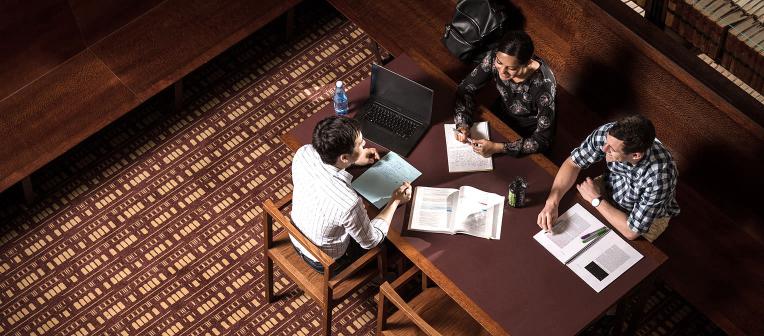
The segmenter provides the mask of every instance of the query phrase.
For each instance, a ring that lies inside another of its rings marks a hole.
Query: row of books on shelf
[[[764,2],[745,0],[669,0],[667,6],[666,27],[674,32],[700,50],[713,58],[720,64],[755,90],[760,92],[764,91],[764,26],[759,18],[764,16]]]

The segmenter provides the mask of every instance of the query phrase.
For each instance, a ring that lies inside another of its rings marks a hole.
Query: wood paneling
[[[264,0],[255,2],[244,0],[220,1],[197,0],[167,0],[123,28],[113,33],[94,45],[92,49],[141,100],[147,99],[178,80],[226,49],[285,12],[300,1]]]
[[[26,87],[18,93],[0,102],[0,111],[6,112],[0,120],[0,133],[3,137],[0,153],[0,191],[5,189],[80,142],[120,116],[126,111],[137,105],[138,100],[101,61],[90,52],[86,50],[71,59],[52,72]]]
[[[21,88],[45,74],[82,50],[84,46],[77,27],[65,0],[56,1],[3,1],[0,5],[0,80],[0,101]]]
[[[75,18],[84,39],[85,44],[89,46],[141,16],[160,3],[165,0],[120,0],[116,1],[88,0],[69,0],[71,11]]]

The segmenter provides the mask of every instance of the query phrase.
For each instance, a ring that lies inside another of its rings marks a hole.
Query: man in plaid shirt
[[[548,232],[552,232],[552,227],[558,216],[558,204],[563,195],[573,186],[580,171],[587,168],[594,163],[605,159],[608,172],[594,179],[587,177],[577,188],[582,197],[591,203],[622,235],[631,240],[642,236],[651,241],[657,238],[666,228],[671,217],[678,215],[680,211],[675,198],[675,191],[677,180],[677,170],[671,154],[655,136],[655,128],[649,120],[640,115],[633,115],[600,127],[588,136],[578,148],[574,149],[559,169],[544,208],[538,216],[537,222],[540,227]]]

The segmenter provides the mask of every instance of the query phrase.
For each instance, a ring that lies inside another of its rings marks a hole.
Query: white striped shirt
[[[385,238],[390,224],[378,218],[370,221],[361,198],[351,187],[352,175],[342,169],[324,163],[312,145],[305,145],[296,152],[292,164],[292,176],[294,188],[291,218],[294,223],[303,234],[332,258],[337,259],[345,253],[351,239],[355,239],[362,248],[369,249],[380,243]],[[292,243],[306,256],[317,262],[318,260],[293,237]]]

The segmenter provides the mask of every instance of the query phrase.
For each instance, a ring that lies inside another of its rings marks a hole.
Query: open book
[[[576,204],[558,218],[553,228],[553,233],[547,233],[542,230],[533,237],[561,262],[567,266],[597,292],[599,292],[640,260],[643,256],[617,234],[611,230],[600,236],[588,241],[581,238],[604,227],[604,224],[579,204]]]
[[[458,189],[425,187],[420,186],[415,188],[414,194],[412,198],[412,210],[408,225],[408,229],[412,230],[453,234],[462,233],[489,239],[500,239],[503,211],[504,197],[499,195],[482,191],[473,187],[465,186]]]
[[[445,131],[446,145],[448,164],[449,173],[461,172],[484,171],[489,171],[493,170],[493,162],[491,157],[484,157],[474,152],[470,143],[462,143],[455,139],[455,124],[444,124]],[[489,135],[488,122],[477,122],[471,128],[470,133],[472,138],[477,139],[483,139],[490,140]]]

